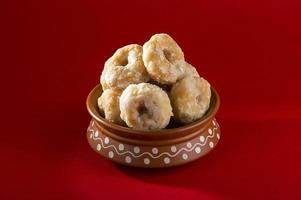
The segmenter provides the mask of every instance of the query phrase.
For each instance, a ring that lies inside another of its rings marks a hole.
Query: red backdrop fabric
[[[301,127],[301,96],[300,87],[301,57],[301,23],[300,0],[283,0],[211,1],[207,0],[195,1],[168,0],[164,1],[117,1],[77,0],[69,1],[49,0],[9,1],[0,2],[1,40],[1,136],[0,199],[195,199],[301,199],[300,183],[301,179]],[[200,74],[207,79],[218,92],[221,98],[221,106],[217,116],[222,132],[220,143],[211,153],[190,164],[184,166],[167,169],[153,170],[130,168],[117,165],[97,155],[88,145],[85,136],[90,117],[86,111],[85,100],[88,93],[98,83],[103,64],[119,47],[132,43],[144,44],[153,33],[168,32],[183,49],[187,61],[197,67]]]

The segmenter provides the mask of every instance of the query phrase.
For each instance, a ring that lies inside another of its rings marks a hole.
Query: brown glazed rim
[[[94,120],[99,129],[108,135],[118,140],[122,140],[134,144],[143,144],[148,145],[159,142],[161,145],[171,143],[176,143],[180,142],[184,140],[188,140],[198,134],[206,128],[214,117],[220,105],[220,99],[215,89],[211,87],[211,97],[210,106],[208,110],[204,116],[200,119],[190,124],[175,128],[169,129],[154,130],[150,131],[136,130],[118,125],[114,124],[103,118],[100,114],[98,110],[97,101],[98,97],[102,94],[102,88],[100,84],[95,87],[92,90],[89,94],[86,101],[87,110]]]

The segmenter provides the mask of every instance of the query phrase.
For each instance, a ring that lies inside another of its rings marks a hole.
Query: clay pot
[[[146,131],[134,130],[130,128],[117,125],[110,122],[103,118],[98,110],[97,99],[102,93],[102,89],[101,85],[97,85],[89,94],[86,102],[88,111],[92,117],[87,132],[87,138],[91,148],[101,155],[115,162],[125,165],[137,167],[152,168],[160,168],[181,165],[192,161],[210,152],[217,144],[220,138],[220,128],[215,118],[215,115],[219,107],[220,102],[219,97],[215,90],[211,87],[212,94],[210,106],[206,114],[202,118],[197,121],[187,125],[183,125],[175,128],[165,129],[154,131]]]

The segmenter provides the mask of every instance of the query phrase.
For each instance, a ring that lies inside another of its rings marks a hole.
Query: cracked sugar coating
[[[108,121],[119,124],[119,125],[123,125],[125,124],[120,117],[119,100],[121,93],[120,91],[115,91],[111,89],[106,89],[98,99],[98,106],[100,111]]]
[[[173,85],[170,93],[170,97],[173,109],[174,116],[176,120],[186,124],[190,123],[199,119],[204,115],[209,107],[210,103],[211,93],[210,84],[204,79],[200,77],[187,76],[180,81]]]
[[[184,55],[181,49],[178,45],[169,35],[165,34],[154,34],[150,39],[150,40],[143,45],[143,60],[146,68],[152,79],[162,84],[172,84],[176,82],[184,73],[184,67],[185,63],[184,59]]]
[[[109,58],[106,62],[101,77],[101,82],[103,90],[109,89],[109,88],[113,89],[122,90],[126,88],[129,84],[145,82],[149,81],[149,76],[144,65],[142,58],[142,50],[143,52],[142,46],[136,44],[132,44],[123,47],[117,50],[112,57]]]
[[[132,84],[127,87],[122,93],[120,100],[120,105],[121,117],[126,123],[130,127],[134,129],[143,130],[152,130],[165,128],[168,124],[172,115],[172,108],[167,93],[157,86],[147,83],[141,83],[139,84]]]

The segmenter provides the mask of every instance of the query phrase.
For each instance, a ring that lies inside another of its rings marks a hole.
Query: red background
[[[61,1],[57,0],[5,1],[0,2],[1,61],[1,152],[0,199],[155,199],[301,199],[300,183],[301,179],[301,130],[300,126],[301,118],[300,70],[301,64],[301,3],[296,0],[201,1],[180,1],[176,0],[160,1],[112,1],[84,0]],[[98,83],[103,64],[117,48],[130,43],[143,44],[153,33],[168,32],[179,44],[185,53],[186,60],[198,67],[198,71],[217,89],[221,97],[221,107],[217,117],[222,129],[222,138],[216,149],[206,156],[190,164],[172,169],[154,170],[133,169],[116,165],[93,152],[86,141],[85,132],[90,118],[85,107],[85,100],[89,91]]]

